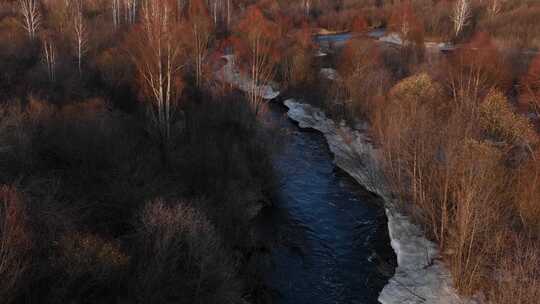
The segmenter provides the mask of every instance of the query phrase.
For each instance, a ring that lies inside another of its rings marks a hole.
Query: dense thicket
[[[384,173],[392,191],[403,203],[402,208],[422,226],[428,236],[439,244],[443,258],[452,273],[455,286],[462,294],[472,296],[481,295],[493,303],[537,303],[539,294],[540,218],[540,198],[538,194],[538,116],[537,111],[538,72],[537,35],[528,35],[528,29],[538,25],[525,16],[540,7],[532,1],[402,1],[398,4],[371,5],[350,0],[349,5],[363,10],[372,27],[382,19],[402,43],[385,44],[357,35],[342,48],[337,47],[333,56],[338,68],[323,106],[338,119],[344,118],[356,125],[359,121],[370,122],[370,133],[380,149]],[[428,41],[453,41],[457,48],[447,53],[433,52]],[[458,4],[466,3],[467,14],[461,29],[457,33],[455,16]],[[351,11],[340,9],[339,14],[346,16]],[[435,8],[434,16],[429,8]]]
[[[481,293],[495,303],[537,303],[540,289],[540,197],[538,128],[540,92],[539,17],[540,6],[536,0],[308,0],[296,1],[274,0],[2,0],[0,4],[0,209],[0,297],[4,303],[226,303],[257,302],[263,298],[254,268],[258,241],[250,223],[265,204],[273,186],[270,156],[269,128],[259,120],[265,109],[263,94],[270,85],[321,105],[336,118],[368,122],[374,141],[380,148],[386,179],[405,209],[439,245],[459,291],[467,295]],[[231,58],[222,55],[233,55],[240,74],[249,76],[244,94],[216,74]],[[319,50],[313,34],[330,34],[350,31],[353,38],[344,45],[329,43]],[[383,28],[395,43],[380,43],[366,33]],[[435,46],[442,42],[456,47],[444,56]]]
[[[273,177],[270,163],[269,128],[260,123],[243,95],[212,77],[222,63],[216,35],[210,9],[204,1],[191,1],[189,7],[179,7],[175,1],[2,1],[0,9],[0,84],[0,185],[0,249],[1,303],[241,303],[261,291],[254,260],[261,245],[252,227],[254,216],[269,203]]]

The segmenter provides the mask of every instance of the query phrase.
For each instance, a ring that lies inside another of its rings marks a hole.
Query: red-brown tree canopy
[[[351,27],[351,31],[358,33],[362,33],[366,31],[368,28],[368,24],[366,19],[364,16],[360,15],[361,16],[356,16],[353,20]]]
[[[276,63],[279,59],[279,49],[276,47],[280,40],[281,34],[280,27],[271,20],[267,18],[257,6],[250,6],[247,10],[243,19],[238,23],[237,30],[238,36],[232,39],[234,47],[235,53],[238,57],[244,59],[243,62],[248,62],[252,61],[254,56],[263,56],[265,61]]]
[[[520,101],[523,104],[537,112],[540,112],[540,53],[532,61],[528,70],[527,74],[522,78],[520,92],[521,92]]]
[[[389,25],[390,29],[399,33],[404,39],[411,40],[412,37],[418,36],[418,33],[423,33],[422,23],[418,19],[418,17],[414,14],[414,10],[411,0],[407,1],[404,1],[398,5],[393,9],[392,14],[389,21]]]
[[[461,46],[450,58],[447,68],[450,81],[455,97],[459,96],[461,99],[466,96],[474,100],[478,101],[478,97],[485,96],[490,89],[496,87],[503,91],[509,88],[510,80],[508,73],[508,69],[499,51],[492,41],[489,35],[484,32],[479,32],[467,43]]]

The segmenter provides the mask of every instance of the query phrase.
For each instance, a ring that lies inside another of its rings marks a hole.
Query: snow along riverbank
[[[452,287],[450,274],[440,260],[436,244],[426,239],[421,229],[412,223],[410,218],[398,211],[396,202],[392,199],[384,185],[385,185],[378,166],[377,151],[372,145],[367,136],[344,125],[339,125],[327,117],[324,112],[310,105],[297,102],[291,98],[283,102],[289,110],[287,115],[293,120],[298,122],[301,128],[310,128],[320,131],[325,137],[329,147],[335,158],[335,164],[349,174],[359,183],[370,191],[379,195],[384,199],[391,245],[396,253],[398,261],[398,266],[395,274],[381,292],[378,300],[383,304],[417,304],[421,303],[436,304],[451,304],[474,303],[473,301],[460,299]]]
[[[450,274],[440,260],[436,244],[427,240],[420,228],[412,223],[410,218],[397,210],[397,203],[392,198],[387,190],[378,165],[377,152],[373,147],[366,135],[343,125],[339,125],[327,117],[320,109],[288,99],[284,103],[289,109],[288,116],[299,123],[300,128],[311,128],[317,130],[323,134],[334,157],[335,164],[350,175],[360,184],[370,191],[379,195],[384,199],[391,245],[396,253],[398,264],[395,274],[383,289],[379,297],[379,302],[383,304],[473,304],[474,301],[460,299],[452,287]],[[217,73],[218,79],[230,83],[244,91],[249,90],[250,82],[249,77],[241,74],[234,66],[234,55],[223,56],[227,61],[226,65]],[[274,90],[270,85],[263,90],[262,97],[268,100],[278,97],[280,92]]]

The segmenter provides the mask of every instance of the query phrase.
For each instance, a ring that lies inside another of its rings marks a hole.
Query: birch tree
[[[305,15],[308,16],[310,15],[312,3],[312,0],[303,0],[302,5],[304,9]]]
[[[43,61],[46,68],[49,81],[54,82],[56,78],[56,48],[53,39],[51,35],[43,35],[42,39]]]
[[[72,20],[72,42],[75,52],[77,60],[78,66],[79,75],[82,76],[82,64],[83,58],[86,54],[88,50],[88,34],[87,29],[86,22],[83,15],[83,6],[82,1],[76,1],[73,7]]]
[[[404,44],[407,44],[411,42],[413,32],[419,31],[421,25],[417,17],[414,13],[412,2],[408,1],[404,1],[399,5],[395,7],[390,18],[389,22],[389,26],[391,29],[399,34]]]
[[[475,35],[471,41],[455,52],[453,56],[449,58],[446,70],[447,84],[457,105],[465,106],[475,112],[476,105],[480,101],[479,98],[487,93],[491,88],[496,87],[504,90],[509,87],[510,79],[507,68],[497,48],[491,40],[488,34],[480,32]]]
[[[24,29],[27,31],[29,38],[33,40],[36,36],[41,24],[41,19],[40,4],[38,0],[19,0],[19,10],[23,20],[22,24]]]
[[[120,0],[111,0],[111,9],[113,21],[113,26],[115,30],[117,29],[120,24],[121,20],[121,4]]]
[[[134,24],[136,23],[139,0],[124,0],[125,20],[127,24]]]
[[[279,56],[278,44],[280,36],[280,31],[278,26],[273,22],[265,17],[257,7],[251,5],[248,9],[244,18],[240,21],[238,31],[239,35],[239,39],[235,40],[235,51],[241,60],[237,60],[244,63],[243,69],[247,70],[250,77],[250,85],[248,91],[248,99],[256,115],[260,113],[261,107],[265,92],[268,88],[272,80],[275,75]]]
[[[208,5],[210,9],[214,23],[215,25],[218,21],[218,6],[220,6],[221,2],[220,0],[208,0]]]
[[[454,7],[452,16],[452,20],[454,24],[454,31],[457,38],[465,28],[465,27],[469,25],[472,14],[471,9],[470,0],[457,0]]]
[[[157,131],[163,148],[168,146],[171,134],[171,125],[175,108],[183,86],[180,72],[183,67],[183,53],[184,49],[177,38],[180,30],[176,18],[175,6],[172,1],[162,0],[148,0],[142,5],[141,22],[134,31],[128,46],[139,77],[141,91],[144,101],[148,103],[151,120]]]
[[[203,75],[203,64],[208,54],[208,50],[213,30],[212,23],[207,9],[203,0],[192,0],[189,10],[188,22],[191,34],[187,43],[190,47],[190,53],[193,57],[196,82],[196,86],[200,87]]]
[[[502,0],[489,0],[488,7],[487,6],[489,16],[492,18],[499,14],[501,12],[502,6]]]

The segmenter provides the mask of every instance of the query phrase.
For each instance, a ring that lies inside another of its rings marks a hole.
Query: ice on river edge
[[[425,238],[420,228],[412,223],[409,217],[397,211],[397,204],[385,188],[385,184],[379,170],[376,151],[365,134],[344,125],[339,125],[325,115],[323,111],[306,104],[299,103],[292,99],[288,99],[283,103],[289,108],[288,116],[299,123],[301,128],[312,128],[321,132],[326,138],[328,145],[334,156],[334,162],[368,190],[381,196],[385,203],[385,209],[388,220],[388,226],[391,245],[396,253],[398,261],[398,266],[394,275],[383,289],[378,299],[381,304],[472,304],[476,302],[459,298],[452,287],[450,274],[438,258],[437,245]],[[227,64],[219,71],[217,76],[223,81],[230,83],[245,91],[249,89],[250,82],[248,77],[241,74],[234,66],[234,55],[226,55]],[[280,94],[268,85],[263,91],[263,98],[268,100],[276,98]]]
[[[386,189],[378,166],[377,153],[366,135],[343,125],[339,125],[327,117],[324,112],[310,105],[297,102],[293,99],[288,99],[283,103],[289,108],[288,116],[299,123],[300,128],[310,128],[318,130],[325,136],[329,147],[335,158],[334,162],[368,190],[379,195],[384,199],[391,245],[396,253],[398,262],[395,274],[381,292],[378,301],[383,304],[417,304],[421,303],[436,304],[452,304],[475,303],[471,300],[461,299],[453,289],[449,272],[438,258],[438,252],[436,244],[426,239],[421,229],[412,223],[410,218],[397,210],[397,204]]]

